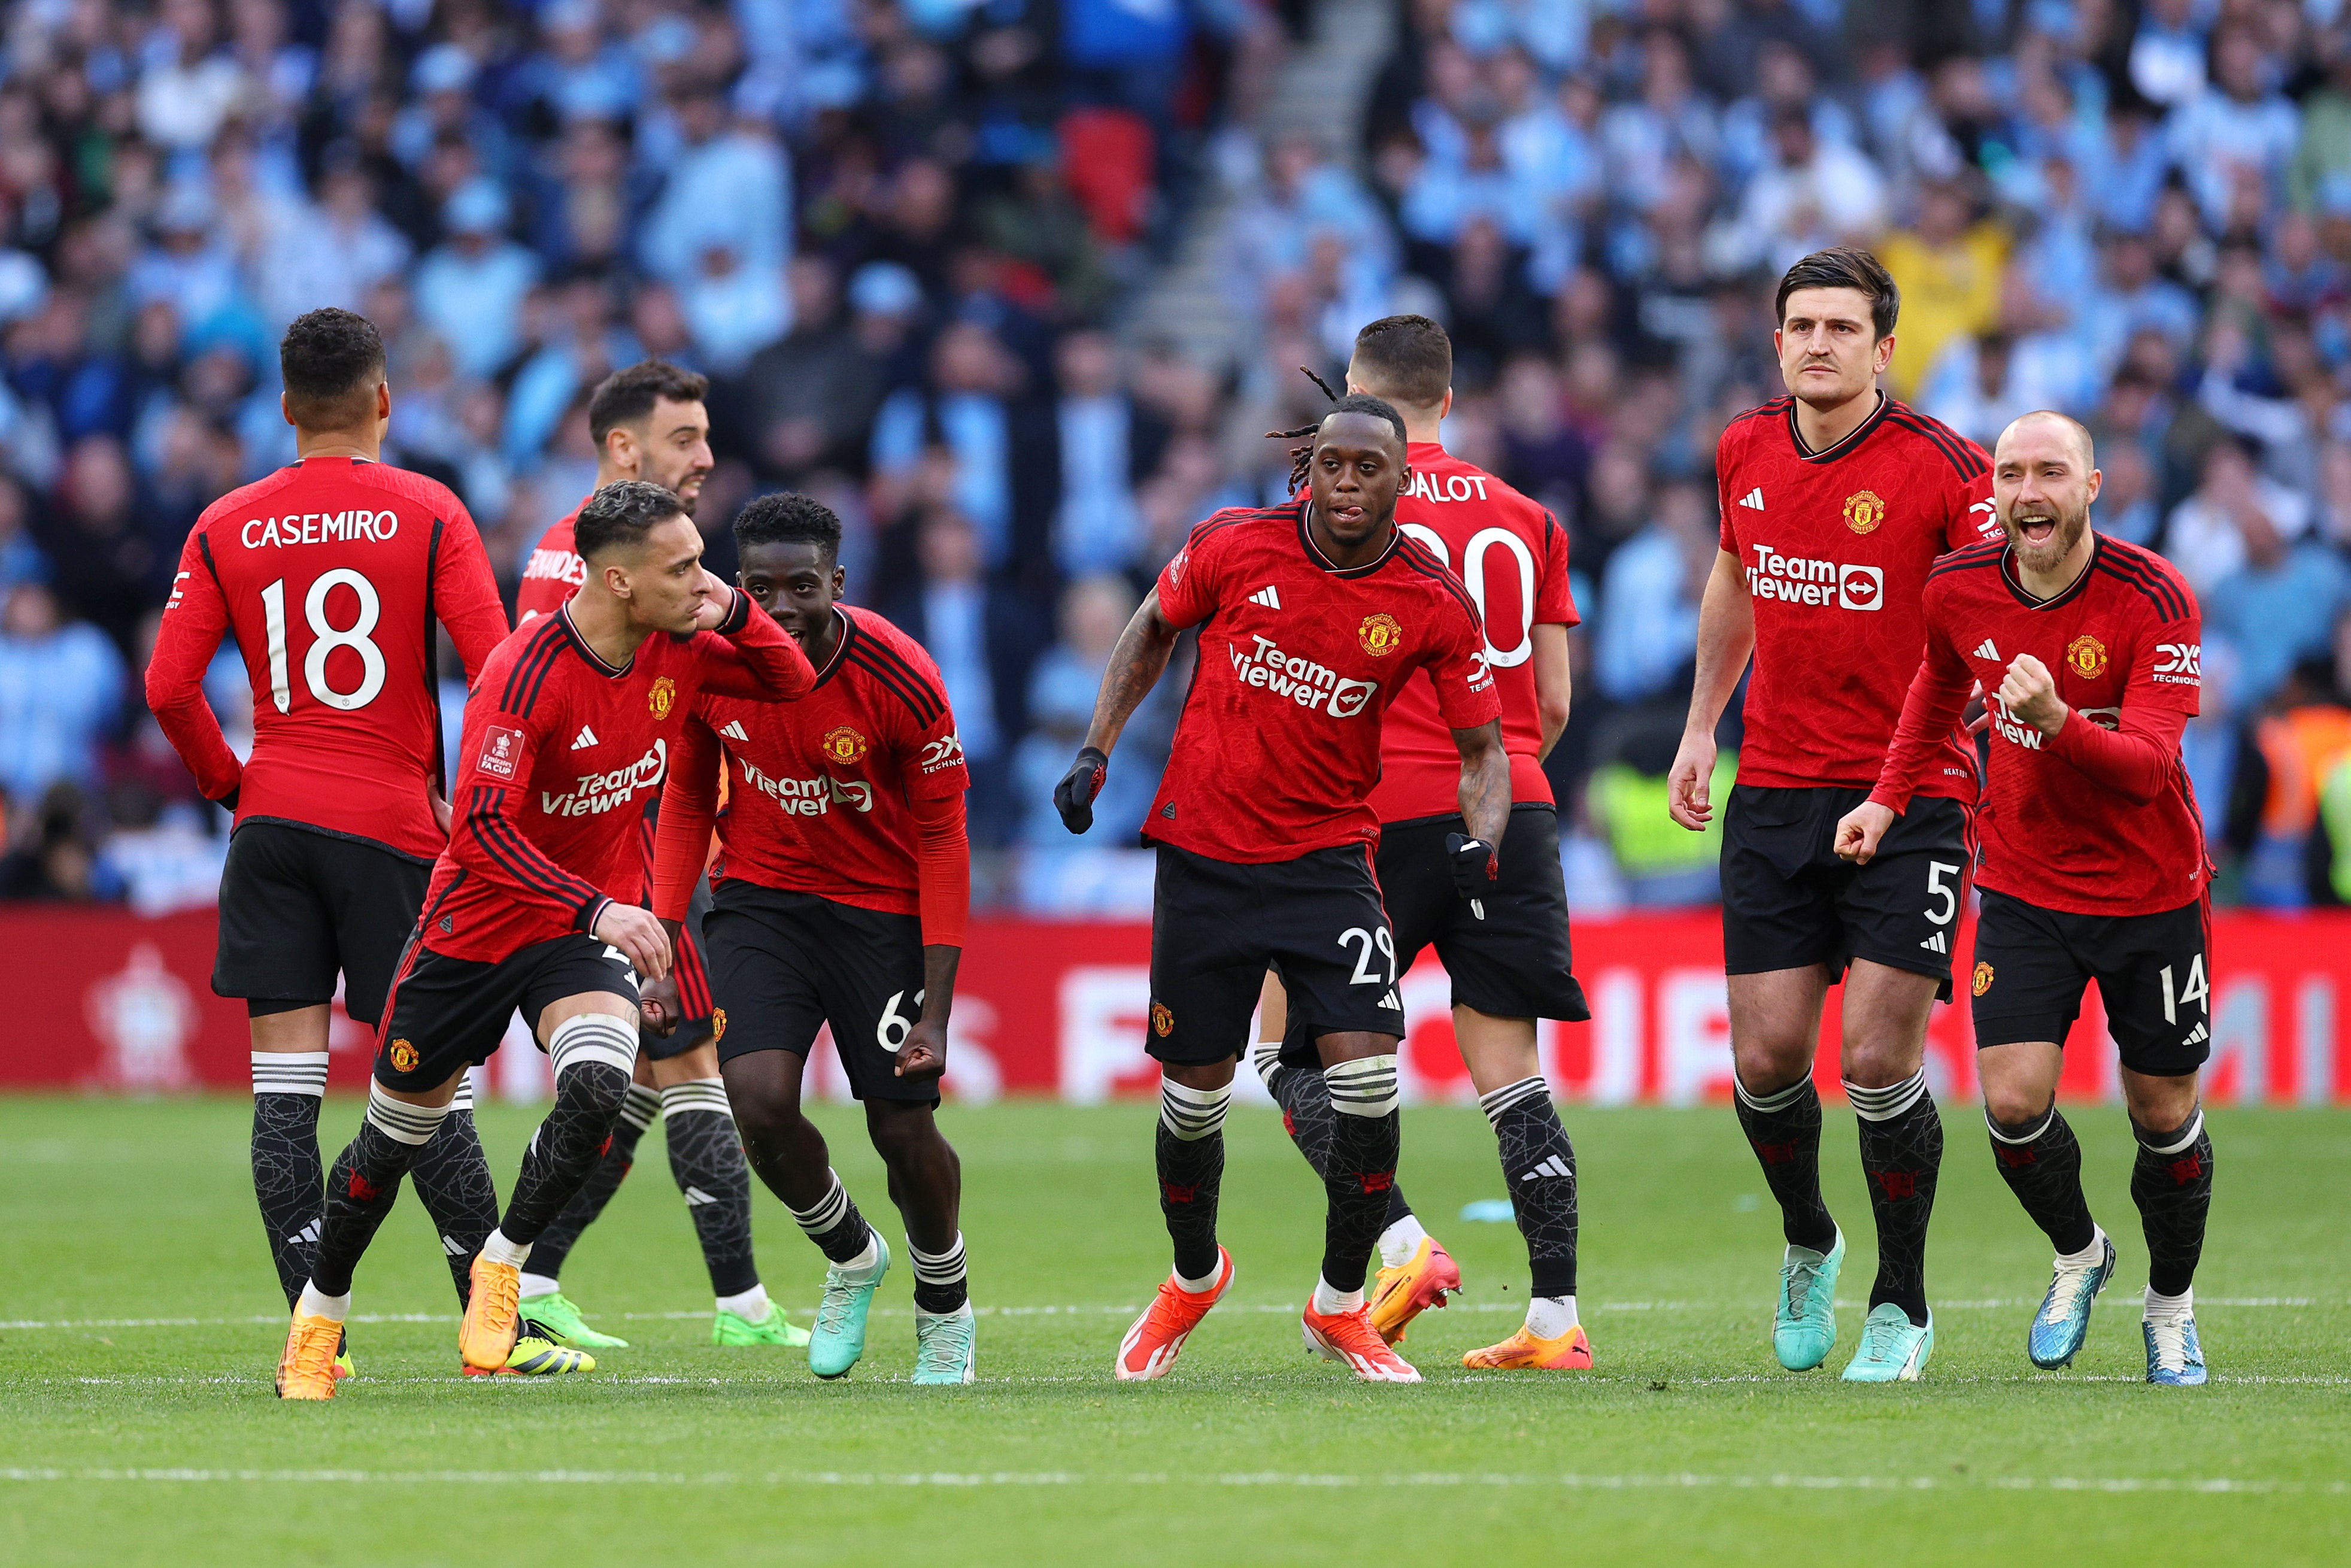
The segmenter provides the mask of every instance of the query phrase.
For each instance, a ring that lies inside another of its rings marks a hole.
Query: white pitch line
[[[457,1375],[363,1375],[352,1385],[358,1389],[389,1386],[446,1386],[464,1381],[468,1386],[491,1388],[601,1385],[719,1387],[769,1386],[776,1379],[758,1373],[723,1377],[667,1375],[626,1375],[601,1372],[569,1375],[465,1380]],[[98,1386],[157,1387],[239,1386],[258,1389],[269,1386],[269,1376],[257,1374],[144,1374],[0,1378],[0,1385],[15,1388]],[[1800,1374],[1776,1372],[1681,1376],[1669,1373],[1590,1373],[1576,1375],[1575,1385],[1646,1386],[1658,1392],[1734,1385],[1818,1386]],[[2141,1386],[2143,1378],[2117,1374],[2021,1372],[2012,1374],[1931,1375],[1921,1380],[1932,1386],[2058,1387],[2088,1383]],[[2351,1375],[2222,1374],[2210,1375],[2211,1385],[2351,1386]],[[978,1376],[979,1386],[1105,1385],[1113,1382],[1107,1374]],[[1457,1375],[1440,1367],[1428,1377],[1430,1385],[1457,1385],[1485,1384],[1526,1385],[1526,1380],[1505,1374],[1476,1373]],[[884,1375],[860,1378],[858,1386],[909,1383],[906,1377]]]
[[[2238,1478],[2130,1477],[2008,1477],[1966,1478],[1679,1472],[1614,1475],[1573,1473],[1430,1472],[1373,1474],[1264,1471],[1203,1475],[1168,1472],[1097,1473],[1065,1471],[774,1471],[757,1473],[632,1470],[413,1470],[46,1467],[0,1469],[0,1482],[275,1485],[439,1485],[651,1487],[936,1487],[941,1488],[1215,1485],[1238,1488],[1361,1489],[1492,1487],[1605,1490],[1778,1490],[1886,1491],[1960,1491],[1984,1490],[2076,1492],[2342,1496],[2351,1492],[2351,1483]]]

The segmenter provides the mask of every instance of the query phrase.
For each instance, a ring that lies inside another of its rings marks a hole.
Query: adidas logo
[[[1546,1176],[1572,1179],[1573,1173],[1556,1154],[1547,1157],[1542,1163],[1524,1173],[1519,1179],[1522,1182],[1532,1181]]]
[[[287,1238],[288,1242],[313,1245],[318,1241],[321,1233],[322,1222],[315,1218],[301,1230]]]
[[[446,1255],[453,1258],[467,1256],[468,1249],[463,1243],[454,1238],[444,1235],[441,1239]]]
[[[689,1207],[696,1207],[707,1205],[717,1201],[713,1197],[696,1186],[687,1186],[684,1194],[684,1198]]]
[[[590,727],[584,725],[571,743],[570,749],[574,751],[592,747],[600,743]]]
[[[1988,638],[1971,653],[1973,657],[1997,662],[2001,656],[1991,640]]]
[[[723,737],[740,742],[747,743],[747,736],[741,726],[739,720],[730,720],[719,732]]]
[[[1738,503],[1741,507],[1761,511],[1766,508],[1761,489],[1758,486],[1740,498]]]
[[[2199,1022],[2182,1042],[2183,1046],[2189,1046],[2204,1042],[2210,1038],[2209,1030],[2203,1022]]]
[[[1394,988],[1390,988],[1382,998],[1379,1005],[1382,1009],[1395,1010],[1401,1013],[1403,1009],[1397,993]]]
[[[1947,954],[1949,949],[1945,933],[1938,931],[1918,945],[1923,949],[1940,954]]]
[[[1269,608],[1279,610],[1282,608],[1276,586],[1269,585],[1249,597],[1250,602]]]

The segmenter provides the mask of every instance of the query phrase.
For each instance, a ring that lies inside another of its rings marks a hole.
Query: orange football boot
[[[1218,1280],[1210,1291],[1195,1293],[1179,1287],[1173,1275],[1160,1286],[1153,1302],[1128,1330],[1122,1342],[1114,1364],[1115,1376],[1122,1381],[1151,1380],[1162,1376],[1172,1367],[1188,1335],[1229,1289],[1236,1273],[1228,1251],[1218,1247]]]
[[[283,1399],[326,1400],[334,1396],[337,1380],[335,1362],[344,1325],[326,1317],[304,1314],[298,1311],[292,1315],[288,1334],[275,1377],[276,1393]]]
[[[1579,1323],[1563,1335],[1550,1339],[1537,1337],[1522,1324],[1510,1338],[1499,1343],[1464,1354],[1463,1365],[1474,1369],[1517,1370],[1590,1370],[1593,1364],[1592,1349],[1584,1330]]]
[[[459,1347],[464,1366],[492,1374],[505,1368],[516,1345],[518,1329],[519,1269],[514,1265],[495,1262],[477,1255],[471,1265],[468,1301],[459,1330]]]
[[[1409,1261],[1396,1269],[1380,1268],[1369,1305],[1371,1323],[1390,1345],[1403,1343],[1409,1322],[1425,1309],[1446,1307],[1448,1293],[1458,1293],[1462,1288],[1458,1267],[1435,1238],[1423,1236]]]
[[[1330,1315],[1317,1312],[1311,1297],[1302,1315],[1302,1336],[1307,1348],[1331,1360],[1341,1362],[1360,1380],[1369,1382],[1416,1383],[1422,1381],[1417,1370],[1397,1354],[1373,1325],[1368,1306]]]

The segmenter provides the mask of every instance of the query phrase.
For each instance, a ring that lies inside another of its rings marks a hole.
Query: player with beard
[[[841,602],[840,518],[806,495],[756,499],[735,521],[742,588],[799,643],[817,672],[815,689],[796,704],[762,706],[709,693],[695,702],[667,789],[658,850],[655,909],[673,931],[706,860],[721,770],[730,782],[708,927],[715,987],[724,1007],[718,1052],[753,1165],[829,1262],[808,1360],[819,1377],[845,1376],[863,1355],[871,1304],[892,1257],[831,1166],[825,1137],[800,1108],[806,1060],[825,1026],[888,1176],[887,1191],[903,1218],[914,1276],[916,1385],[967,1385],[976,1375],[976,1319],[968,1301],[958,1158],[935,1120],[969,898],[970,862],[963,810],[968,774],[943,679],[926,652],[881,615]]]
[[[1165,1070],[1155,1161],[1176,1269],[1121,1343],[1114,1368],[1122,1381],[1162,1376],[1234,1276],[1216,1232],[1231,1081],[1269,967],[1280,975],[1336,1113],[1325,1163],[1326,1249],[1301,1324],[1306,1345],[1370,1382],[1419,1382],[1419,1375],[1373,1328],[1363,1293],[1368,1261],[1384,1221],[1399,1152],[1396,1053],[1403,1029],[1395,952],[1372,862],[1380,825],[1368,800],[1379,778],[1382,716],[1410,678],[1426,668],[1458,755],[1458,802],[1467,831],[1451,832],[1441,852],[1462,898],[1493,898],[1510,800],[1510,771],[1481,622],[1463,584],[1395,524],[1398,493],[1412,478],[1405,419],[1384,400],[1351,393],[1302,435],[1291,485],[1310,484],[1308,497],[1278,507],[1221,511],[1196,528],[1123,632],[1109,661],[1086,744],[1054,794],[1066,826],[1084,832],[1122,728],[1162,674],[1181,630],[1199,626],[1198,661],[1144,836],[1157,846],[1148,1051]]]
[[[1778,285],[1774,341],[1788,394],[1731,420],[1718,445],[1720,549],[1702,599],[1692,706],[1669,779],[1669,814],[1692,832],[1708,827],[1718,721],[1752,657],[1737,782],[1726,807],[1720,870],[1736,1110],[1782,1211],[1785,1244],[1773,1335],[1775,1354],[1792,1371],[1820,1366],[1835,1342],[1834,1292],[1845,1243],[1819,1187],[1822,1106],[1812,1082],[1827,987],[1843,983],[1841,1077],[1857,1119],[1861,1158],[1877,1230],[1878,1267],[1860,1348],[1843,1375],[1862,1383],[1915,1379],[1934,1342],[1924,1281],[1925,1243],[1942,1152],[1942,1127],[1924,1072],[1925,1032],[1934,1000],[1949,993],[1949,941],[1965,895],[1978,778],[1972,752],[1946,739],[1918,786],[1919,800],[1867,866],[1849,865],[1834,852],[1835,825],[1874,786],[1924,638],[1919,596],[1938,556],[1994,535],[1989,463],[1979,447],[1881,392],[1876,384],[1894,350],[1899,293],[1882,264],[1866,251],[1842,246],[1800,259]]]
[[[2154,552],[2094,531],[2089,515],[2101,486],[2089,432],[2070,417],[2043,410],[2011,423],[1994,450],[1994,485],[2004,541],[1963,549],[1936,565],[1924,594],[1927,647],[1875,791],[1839,823],[1838,853],[1866,866],[1935,766],[1938,745],[1977,685],[1994,694],[1971,1004],[1991,1147],[2002,1176],[2057,1250],[2052,1283],[2028,1330],[2028,1358],[2042,1369],[2069,1364],[2085,1340],[2093,1304],[2116,1270],[2116,1248],[2093,1219],[2082,1186],[2080,1145],[2054,1103],[2065,1041],[2088,982],[2096,981],[2120,1055],[2123,1095],[2138,1151],[2130,1183],[2150,1258],[2142,1322],[2147,1382],[2181,1386],[2207,1381],[2191,1297],[2211,1196],[2213,1152],[2199,1107],[2199,1071],[2210,1052],[2208,960],[2210,864],[2179,742],[2199,704],[2200,616],[2179,571]]]
[[[1570,686],[1567,631],[1577,620],[1568,584],[1567,537],[1545,507],[1444,450],[1439,427],[1452,402],[1452,345],[1443,327],[1423,316],[1396,316],[1372,322],[1359,332],[1346,377],[1349,390],[1387,399],[1406,419],[1413,479],[1398,501],[1399,528],[1463,579],[1489,632],[1484,653],[1501,698],[1513,801],[1494,895],[1471,902],[1458,898],[1441,853],[1446,836],[1465,831],[1456,802],[1459,762],[1429,681],[1409,682],[1383,719],[1381,779],[1370,803],[1383,823],[1375,867],[1404,972],[1433,944],[1452,979],[1455,1036],[1499,1145],[1506,1186],[1530,1254],[1531,1282],[1526,1322],[1503,1342],[1466,1354],[1471,1368],[1575,1370],[1592,1365],[1591,1344],[1577,1318],[1577,1160],[1539,1064],[1535,1019],[1591,1017],[1573,964],[1555,807],[1541,762],[1567,723]],[[1461,1284],[1454,1261],[1414,1215],[1399,1183],[1392,1186],[1370,1318],[1389,1343],[1402,1343],[1412,1318]],[[1268,977],[1254,1059],[1297,1146],[1319,1170],[1326,1159],[1335,1115],[1309,1040],[1288,1040],[1282,986]]]
[[[328,1076],[330,1006],[340,977],[346,1014],[372,1028],[448,830],[441,778],[434,623],[445,625],[471,676],[508,632],[480,538],[463,504],[441,484],[380,461],[392,400],[381,336],[364,317],[328,308],[296,319],[281,340],[282,410],[296,431],[297,462],[209,506],[187,538],[145,678],[149,706],[204,794],[235,814],[220,893],[215,992],[247,999],[255,1094],[250,1161],[265,1228],[289,1309],[308,1276],[325,1197],[316,1125]],[[495,1192],[466,1180],[480,1148],[467,1088],[416,1164],[416,1180],[463,1301],[471,1257],[496,1221]],[[225,635],[239,648],[254,690],[255,743],[246,761],[232,753],[204,695],[203,680]]]
[[[491,1370],[506,1365],[518,1334],[520,1273],[534,1243],[592,1171],[622,1108],[636,1054],[641,1007],[635,975],[657,979],[670,969],[671,943],[657,919],[624,900],[643,888],[642,795],[659,787],[688,707],[705,689],[773,702],[806,694],[814,675],[799,648],[749,601],[701,567],[701,538],[672,493],[645,482],[623,481],[600,490],[580,515],[577,538],[590,577],[569,605],[507,638],[488,659],[467,703],[452,830],[387,999],[364,1124],[332,1168],[312,1271],[292,1314],[277,1384],[286,1398],[332,1398],[332,1354],[350,1306],[352,1272],[468,1069],[494,1053],[517,1006],[550,1056],[554,1106],[530,1142],[505,1214],[475,1257],[458,1348],[465,1366]]]
[[[559,1284],[562,1265],[631,1171],[639,1143],[657,1115],[664,1120],[669,1166],[696,1229],[716,1300],[712,1338],[719,1345],[805,1346],[809,1339],[768,1296],[757,1270],[752,1237],[748,1174],[714,1045],[714,1003],[699,937],[710,895],[701,888],[678,935],[671,976],[644,987],[648,1015],[631,1089],[611,1144],[586,1185],[540,1239],[522,1283],[524,1313],[558,1343],[584,1349],[624,1348],[625,1340],[593,1330]],[[690,517],[712,466],[705,377],[657,359],[615,371],[593,390],[589,405],[590,430],[598,450],[597,488],[625,479],[647,480],[674,494]],[[517,621],[526,625],[568,601],[586,572],[573,545],[577,508],[548,529],[531,556],[517,593]],[[649,799],[641,837],[645,875],[651,879],[659,796]]]

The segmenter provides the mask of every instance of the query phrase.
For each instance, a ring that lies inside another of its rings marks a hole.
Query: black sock
[[[669,1165],[696,1228],[716,1296],[737,1296],[758,1283],[752,1240],[749,1174],[722,1079],[707,1079],[669,1085],[660,1092]]]
[[[828,1171],[831,1186],[817,1205],[807,1210],[788,1207],[795,1220],[831,1263],[844,1266],[854,1262],[864,1251],[872,1239],[871,1228],[846,1191],[836,1172]]]
[[[661,1109],[661,1095],[651,1087],[632,1082],[612,1131],[611,1145],[584,1185],[534,1244],[528,1270],[555,1280],[586,1228],[599,1218],[631,1170],[639,1141]]]
[[[1262,1079],[1283,1113],[1283,1127],[1318,1176],[1328,1179],[1335,1116],[1323,1074],[1320,1069],[1286,1066],[1278,1062],[1279,1042],[1259,1042],[1258,1063]],[[1414,1213],[1398,1182],[1391,1185],[1383,1231]]]
[[[1889,1301],[1900,1305],[1915,1325],[1926,1325],[1928,1316],[1924,1283],[1925,1249],[1943,1148],[1943,1127],[1922,1069],[1910,1078],[1887,1088],[1867,1089],[1847,1082],[1844,1087],[1857,1116],[1861,1158],[1876,1224],[1879,1268],[1870,1300],[1871,1309]]]
[[[336,1160],[326,1181],[324,1213],[308,1282],[323,1295],[339,1296],[350,1293],[353,1270],[395,1203],[402,1178],[446,1115],[445,1108],[426,1108],[394,1100],[371,1084],[366,1117],[357,1135]]]
[[[316,1130],[329,1067],[327,1052],[251,1052],[255,1096],[250,1153],[255,1192],[275,1267],[290,1311],[309,1278],[323,1211],[323,1171]]]
[[[1992,1150],[2001,1175],[2030,1218],[2044,1231],[2059,1254],[2074,1254],[2089,1247],[2096,1232],[2081,1182],[2081,1149],[2063,1113],[2053,1107],[2042,1122],[2010,1127],[1987,1119]]]
[[[1217,1231],[1225,1145],[1221,1129],[1229,1103],[1230,1087],[1201,1091],[1163,1078],[1161,1115],[1155,1128],[1155,1158],[1165,1222],[1172,1242],[1176,1275],[1187,1280],[1207,1279],[1220,1271]]]
[[[1388,1199],[1400,1154],[1400,1120],[1396,1058],[1384,1054],[1332,1064],[1323,1074],[1334,1112],[1330,1167],[1324,1175],[1327,1232],[1321,1280],[1335,1292],[1361,1291],[1371,1256],[1385,1221]]]
[[[1563,1297],[1576,1294],[1578,1215],[1575,1155],[1552,1101],[1547,1082],[1538,1074],[1480,1097],[1480,1104],[1494,1127],[1501,1166],[1517,1221],[1528,1246],[1533,1297]]]
[[[497,1228],[507,1240],[520,1245],[531,1245],[583,1186],[605,1151],[630,1083],[629,1071],[608,1059],[580,1053],[556,1069],[554,1105],[525,1151],[514,1192]],[[627,1029],[625,1045],[633,1052],[634,1029]],[[614,1023],[604,1015],[582,1015]],[[566,1029],[583,1020],[567,1019]]]
[[[933,1255],[915,1248],[909,1238],[910,1260],[915,1278],[914,1299],[917,1311],[936,1315],[955,1312],[964,1306],[968,1298],[966,1251],[962,1235],[958,1230],[947,1250]]]
[[[2214,1156],[2200,1106],[2182,1126],[2158,1133],[2132,1123],[2138,1147],[2131,1181],[2132,1196],[2140,1211],[2149,1258],[2149,1288],[2158,1294],[2176,1297],[2189,1290],[2200,1255],[2211,1197]]]
[[[462,1085],[441,1125],[417,1155],[410,1174],[416,1192],[433,1221],[462,1309],[469,1299],[471,1265],[487,1234],[498,1225],[499,1209],[494,1181],[477,1134],[470,1083]]]
[[[1753,1093],[1734,1079],[1734,1099],[1739,1121],[1761,1164],[1769,1186],[1782,1213],[1784,1240],[1824,1254],[1835,1245],[1836,1228],[1823,1199],[1819,1176],[1819,1150],[1823,1115],[1816,1090],[1808,1075],[1787,1087],[1766,1093]]]

